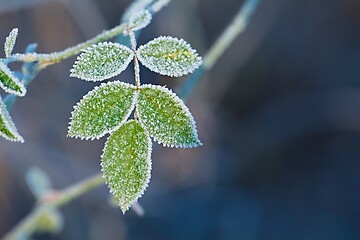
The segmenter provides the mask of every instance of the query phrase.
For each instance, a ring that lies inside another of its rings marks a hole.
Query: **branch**
[[[4,236],[3,240],[23,239],[25,235],[28,236],[32,234],[37,228],[41,218],[54,209],[59,207],[86,193],[95,188],[104,184],[106,181],[102,178],[102,174],[97,174],[93,176],[83,180],[60,191],[53,191],[44,195],[35,209],[25,218],[11,231],[5,236]]]
[[[81,181],[64,189],[64,190],[47,194],[36,208],[11,231],[2,240],[7,240],[18,239],[23,236],[28,236],[36,230],[39,219],[45,214],[55,208],[58,208],[91,190],[102,185],[105,181],[100,173]],[[180,90],[180,96],[184,99],[191,93],[201,77],[204,73],[212,68],[219,58],[241,32],[245,30],[251,17],[259,3],[261,0],[247,0],[236,16],[231,24],[226,29],[213,45],[205,56],[203,66],[190,77]],[[158,0],[153,6],[156,4],[160,5],[159,1],[167,4],[170,0]],[[64,52],[62,56],[67,56]]]
[[[242,7],[238,12],[232,21],[212,46],[204,57],[203,61],[203,65],[192,74],[182,85],[179,89],[178,93],[181,98],[186,99],[192,91],[206,71],[210,70],[218,60],[224,53],[229,47],[239,34],[243,32],[247,27],[249,23],[251,17],[257,8],[261,0],[247,0]]]

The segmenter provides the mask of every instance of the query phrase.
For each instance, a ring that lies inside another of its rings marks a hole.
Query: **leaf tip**
[[[18,96],[24,96],[26,93],[26,89],[22,82],[16,77],[8,67],[1,60],[0,63],[0,87],[2,88],[8,93],[14,94]]]
[[[15,45],[18,34],[18,28],[13,28],[9,34],[8,37],[6,37],[4,45],[4,50],[6,57],[10,57],[12,53],[14,46]]]

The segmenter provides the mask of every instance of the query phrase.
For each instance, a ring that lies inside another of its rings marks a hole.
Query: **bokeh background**
[[[360,240],[360,2],[356,0],[275,0],[262,2],[247,29],[224,54],[211,71],[203,77],[187,102],[195,118],[204,146],[196,149],[170,149],[158,146],[153,153],[153,173],[149,188],[139,202],[145,209],[145,217],[140,217],[130,210],[125,216],[108,204],[108,189],[104,186],[89,193],[61,208],[65,225],[59,234],[36,234],[33,239],[221,239],[264,240],[301,239]],[[69,77],[69,71],[74,61],[74,57],[41,72],[29,87],[27,95],[17,100],[11,115],[26,142],[22,144],[10,143],[0,138],[0,236],[2,236],[32,210],[35,200],[25,181],[26,172],[33,166],[39,167],[49,175],[55,188],[62,188],[100,171],[100,158],[105,138],[98,141],[82,141],[65,137],[72,106],[97,84]],[[0,0],[0,38],[2,42],[13,27],[18,27],[20,34],[14,51],[22,52],[30,42],[38,42],[38,52],[56,51],[83,41],[119,23],[122,14],[131,1],[125,0]],[[151,25],[144,30],[139,39],[140,45],[159,35],[169,35],[184,38],[203,56],[243,4],[243,0],[175,0],[155,16]],[[154,74],[142,67],[142,82],[160,84],[175,88],[181,84],[185,78],[172,79]],[[116,79],[133,82],[131,67]]]

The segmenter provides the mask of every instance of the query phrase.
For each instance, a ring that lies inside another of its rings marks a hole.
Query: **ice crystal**
[[[13,49],[16,42],[16,41],[18,34],[18,29],[16,28],[14,28],[9,34],[8,38],[7,36],[4,45],[4,49],[6,57],[9,57],[11,54]]]
[[[0,63],[0,87],[4,89],[6,92],[14,94],[20,96],[24,96],[26,93],[26,89],[22,83],[20,81],[11,71],[1,60]]]
[[[89,139],[98,139],[106,134],[114,131],[124,123],[131,113],[134,107],[138,91],[135,90],[135,86],[115,80],[114,82],[104,83],[97,87],[86,95],[83,98],[74,108],[72,115],[68,133],[68,136]]]
[[[95,81],[101,81],[115,76],[120,74],[126,68],[133,58],[133,51],[127,47],[123,45],[116,43],[106,42],[102,42],[87,49],[80,55],[71,70],[71,77],[77,77],[84,80]]]
[[[129,24],[129,28],[133,31],[137,31],[141,29],[146,27],[151,21],[152,17],[149,11],[147,10],[142,10],[142,11],[135,13],[130,19]]]
[[[131,205],[140,197],[141,197],[148,185],[151,175],[151,156],[152,142],[145,129],[135,120],[130,120],[124,124],[117,130],[111,134],[106,143],[103,152],[101,165],[104,176],[111,192],[119,202],[123,213],[128,210]]]
[[[188,148],[195,147],[201,145],[197,132],[195,122],[190,112],[181,99],[165,87],[152,85],[142,85],[140,88],[137,104],[137,108],[139,120],[152,137],[159,143],[165,146]]]
[[[202,59],[190,45],[182,39],[179,39],[171,37],[163,37],[163,36],[155,39],[140,47],[137,51],[137,56],[142,64],[151,70],[160,74],[169,76],[174,77],[178,77],[192,72],[200,66],[202,62]]]
[[[6,139],[12,141],[20,142],[24,142],[23,138],[20,136],[15,126],[3,101],[0,96],[0,135]]]

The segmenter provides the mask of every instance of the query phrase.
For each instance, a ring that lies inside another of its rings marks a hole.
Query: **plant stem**
[[[4,236],[3,240],[14,240],[21,239],[25,236],[31,235],[36,229],[39,222],[40,218],[52,210],[59,207],[88,192],[105,183],[105,180],[102,176],[102,174],[97,174],[84,180],[83,180],[60,191],[56,192],[51,192],[47,194],[41,199],[39,203],[31,213],[18,224],[16,228],[11,231],[5,236]]]
[[[171,1],[172,0],[159,0],[153,4],[150,9],[150,13],[151,12],[155,13],[159,11]]]
[[[121,24],[107,31],[102,32],[93,38],[86,41],[75,46],[71,47],[59,52],[49,53],[48,54],[44,53],[14,54],[11,61],[30,62],[38,61],[41,63],[46,64],[46,66],[54,64],[59,62],[74,55],[79,54],[82,50],[87,48],[94,44],[110,39],[122,33],[126,28],[127,24]]]
[[[210,70],[219,59],[229,47],[239,34],[245,30],[249,23],[251,17],[257,8],[261,0],[247,0],[242,7],[235,16],[231,23],[224,31],[216,41],[211,47],[203,59],[203,65],[192,74],[184,83],[180,88],[178,92],[179,96],[184,99],[193,91],[193,89],[197,84],[199,80],[203,75],[206,71]]]
[[[136,34],[132,31],[130,31],[129,34],[131,45],[131,47],[134,53],[134,72],[136,87],[139,88],[140,86],[140,69],[138,61],[136,54],[137,43],[135,35]]]

